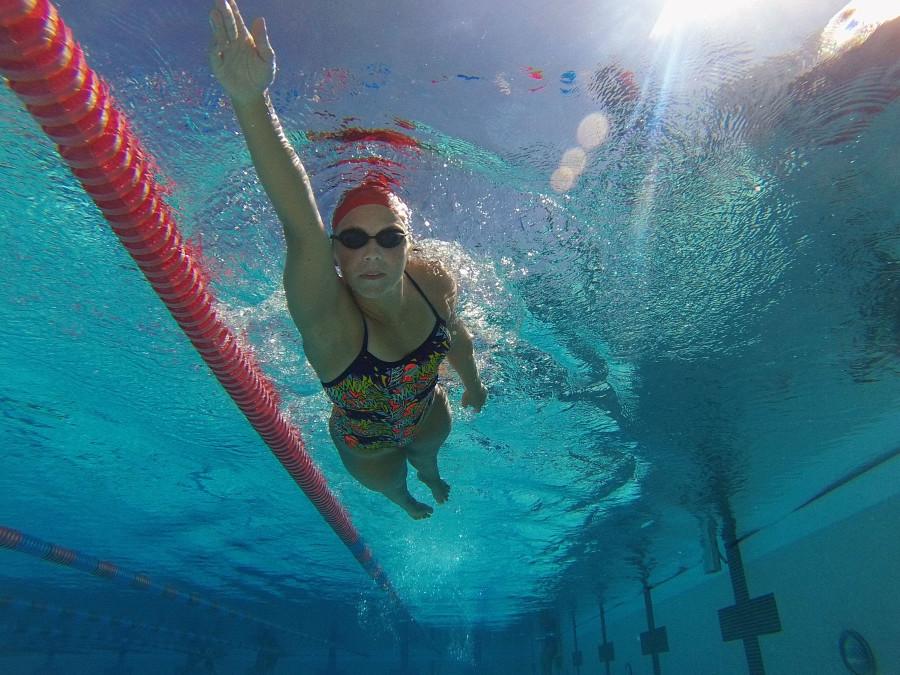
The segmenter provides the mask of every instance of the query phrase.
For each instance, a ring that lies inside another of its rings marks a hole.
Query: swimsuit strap
[[[442,322],[443,320],[438,313],[428,298],[416,282],[409,273],[405,271],[406,276],[426,302],[437,320]]]
[[[364,333],[362,346],[360,354],[367,352],[367,343],[368,335],[367,324],[364,313],[360,310],[360,315],[361,315],[364,327]]]
[[[437,321],[442,322],[444,321],[437,312],[434,307],[420,287],[408,272],[404,271],[406,276],[426,302],[434,315]],[[367,352],[368,334],[367,324],[364,313],[360,312],[362,318],[364,329],[364,333],[361,353]]]

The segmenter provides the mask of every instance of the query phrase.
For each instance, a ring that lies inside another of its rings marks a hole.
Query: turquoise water
[[[649,38],[659,3],[630,9],[581,3],[562,13],[534,3],[507,8],[461,3],[448,14],[402,2],[381,13],[363,3],[308,3],[303,13],[280,3],[246,3],[245,15],[266,14],[280,67],[273,98],[327,213],[352,172],[341,160],[373,156],[392,161],[423,246],[459,273],[463,317],[471,328],[490,403],[478,417],[460,408],[461,384],[449,375],[455,429],[440,457],[454,497],[426,523],[413,522],[347,477],[326,435],[328,407],[283,304],[281,229],[259,186],[230,109],[205,65],[206,5],[194,2],[157,10],[92,1],[58,5],[160,167],[182,230],[202,256],[223,313],[281,391],[283,411],[304,433],[310,451],[417,622],[406,627],[225,395],[42,134],[7,88],[0,95],[3,273],[0,277],[0,515],[0,525],[113,563],[246,614],[243,619],[219,615],[10,551],[0,550],[0,654],[19,672],[84,672],[205,671],[184,654],[183,631],[225,639],[214,650],[218,672],[318,672],[333,659],[348,672],[465,672],[506,673],[536,663],[535,618],[548,609],[601,596],[611,605],[641,604],[640,584],[703,573],[698,531],[727,504],[742,536],[770,526],[843,477],[894,455],[898,438],[898,248],[896,56],[874,51],[848,76],[824,63],[813,41],[842,3],[810,3],[749,23],[733,17],[662,40]],[[353,126],[399,130],[420,142],[421,151],[314,140],[318,134]],[[92,612],[176,631],[138,647],[121,627],[97,634],[65,609]],[[559,164],[585,118],[601,112],[610,131],[601,143]],[[275,643],[281,651],[276,671],[255,658]]]

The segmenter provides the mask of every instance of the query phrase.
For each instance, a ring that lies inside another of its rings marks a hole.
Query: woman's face
[[[352,249],[345,246],[338,240],[333,240],[333,249],[336,261],[346,282],[356,295],[371,298],[379,297],[399,283],[406,266],[410,243],[407,236],[397,247],[384,248],[374,239],[369,239],[362,248]],[[372,236],[383,230],[393,228],[408,232],[406,225],[400,217],[389,208],[379,205],[364,205],[356,208],[349,212],[339,223],[333,234],[337,235],[352,228],[357,228]]]

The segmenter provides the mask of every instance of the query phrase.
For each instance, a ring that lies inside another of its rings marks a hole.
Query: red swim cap
[[[332,229],[336,229],[341,220],[352,210],[358,207],[368,205],[380,205],[393,210],[393,194],[388,187],[378,182],[372,181],[367,181],[346,191],[341,197],[332,216]]]

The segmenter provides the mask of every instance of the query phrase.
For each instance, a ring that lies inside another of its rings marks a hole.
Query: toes
[[[436,502],[443,504],[449,499],[451,488],[449,484],[442,480],[440,480],[436,486],[431,488]]]
[[[416,520],[424,519],[430,517],[433,512],[433,508],[427,505],[417,501],[410,496],[408,502],[406,509],[409,515]]]

